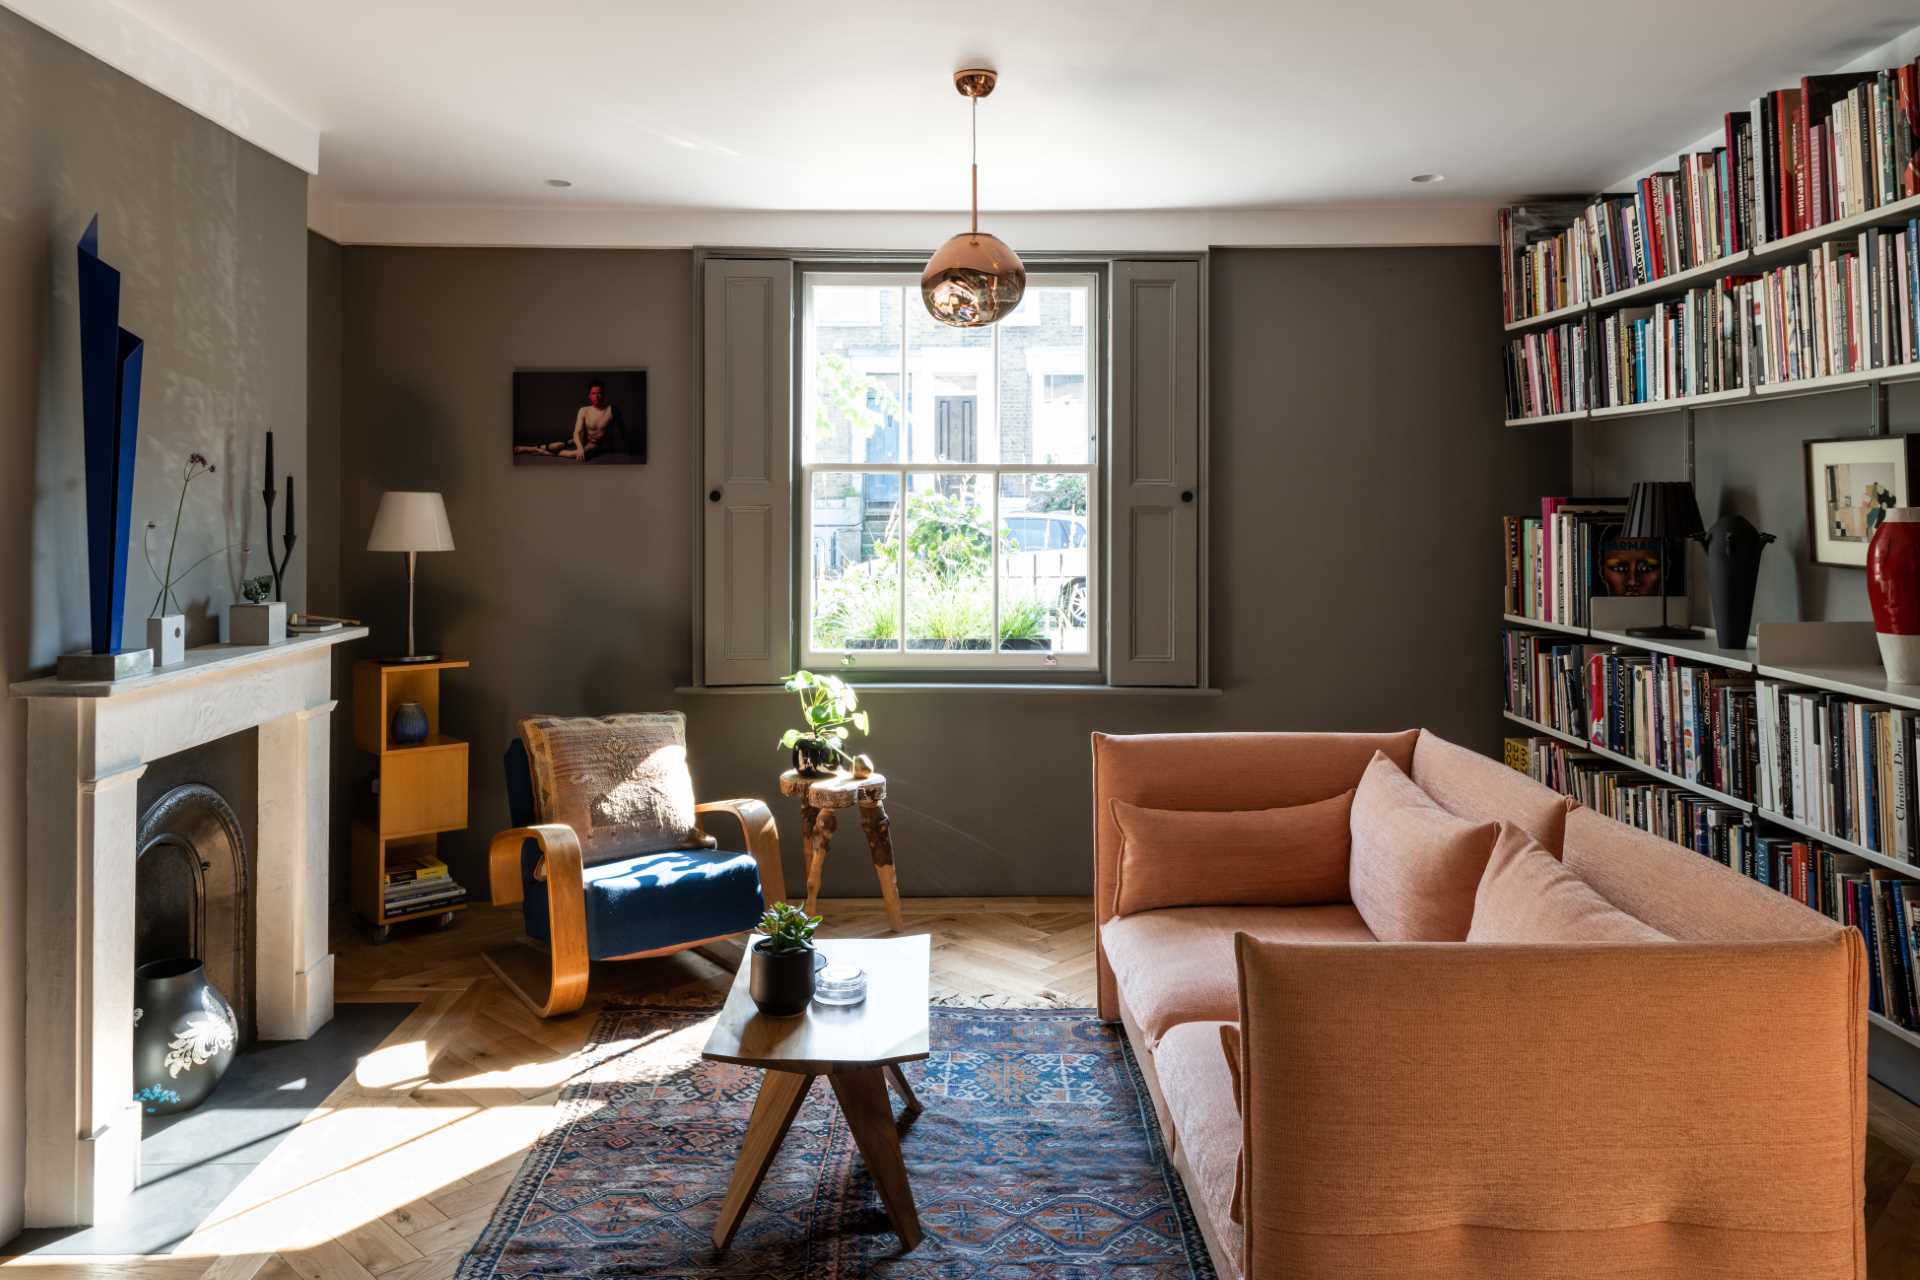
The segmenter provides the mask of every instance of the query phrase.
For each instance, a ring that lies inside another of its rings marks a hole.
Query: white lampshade
[[[437,492],[391,491],[383,494],[368,540],[367,549],[373,551],[412,552],[454,550],[454,544],[442,495]]]

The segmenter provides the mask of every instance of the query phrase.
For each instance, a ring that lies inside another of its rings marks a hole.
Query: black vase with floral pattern
[[[231,1065],[237,1046],[238,1024],[230,1004],[206,978],[202,962],[188,957],[150,962],[137,968],[134,1017],[134,1098],[148,1115],[165,1115],[189,1110],[203,1102]]]

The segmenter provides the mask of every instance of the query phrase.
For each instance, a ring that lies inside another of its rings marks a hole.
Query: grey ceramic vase
[[[401,702],[393,715],[390,730],[391,744],[398,746],[409,746],[424,743],[429,735],[429,720],[421,705],[413,702]]]
[[[1706,550],[1708,583],[1718,647],[1741,650],[1748,647],[1760,559],[1765,545],[1776,540],[1773,534],[1761,532],[1743,516],[1730,513],[1719,518],[1709,530],[1693,536]]]
[[[148,1115],[165,1115],[189,1110],[203,1102],[229,1068],[236,1051],[238,1028],[234,1013],[225,998],[207,981],[201,961],[182,958],[150,962],[136,970],[134,1049],[134,1097]]]

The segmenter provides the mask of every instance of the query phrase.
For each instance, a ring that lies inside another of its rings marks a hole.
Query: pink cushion
[[[1477,891],[1467,941],[1485,943],[1605,942],[1670,942],[1668,936],[1612,905],[1519,828],[1504,823]]]
[[[1350,789],[1336,796],[1300,806],[1248,810],[1204,811],[1149,808],[1114,799],[1114,818],[1121,831],[1117,914],[1126,915],[1157,908],[1208,905],[1300,905],[1346,901],[1350,806],[1354,792]]]
[[[1221,1050],[1222,1023],[1209,1021],[1183,1024],[1173,1029],[1152,1056],[1173,1128],[1176,1147],[1192,1174],[1187,1188],[1203,1206],[1232,1262],[1238,1263],[1244,1233],[1232,1211],[1244,1124],[1233,1096],[1232,1078]]]
[[[1350,897],[1369,929],[1381,941],[1460,941],[1466,938],[1473,917],[1474,896],[1500,828],[1496,821],[1477,823],[1453,815],[1422,790],[1383,753],[1376,753],[1357,787],[1351,817]]]
[[[1207,907],[1166,909],[1110,920],[1101,927],[1101,943],[1114,969],[1120,996],[1151,1047],[1173,1026],[1190,1020],[1237,1020],[1239,1005],[1234,944],[1236,930],[1269,941],[1370,942],[1374,939],[1351,904],[1304,907]]]
[[[1424,729],[1418,735],[1409,772],[1412,781],[1450,813],[1478,822],[1507,821],[1521,828],[1557,858],[1562,855],[1567,818],[1574,802],[1504,763],[1448,741]]]

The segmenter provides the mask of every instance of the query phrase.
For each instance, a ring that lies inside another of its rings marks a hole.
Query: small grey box
[[[112,681],[150,674],[154,666],[152,649],[140,648],[101,653],[86,652],[60,655],[56,663],[56,677],[62,680],[93,683]]]
[[[278,644],[287,640],[287,605],[277,601],[262,604],[236,603],[229,606],[229,643],[237,645],[258,646]]]

